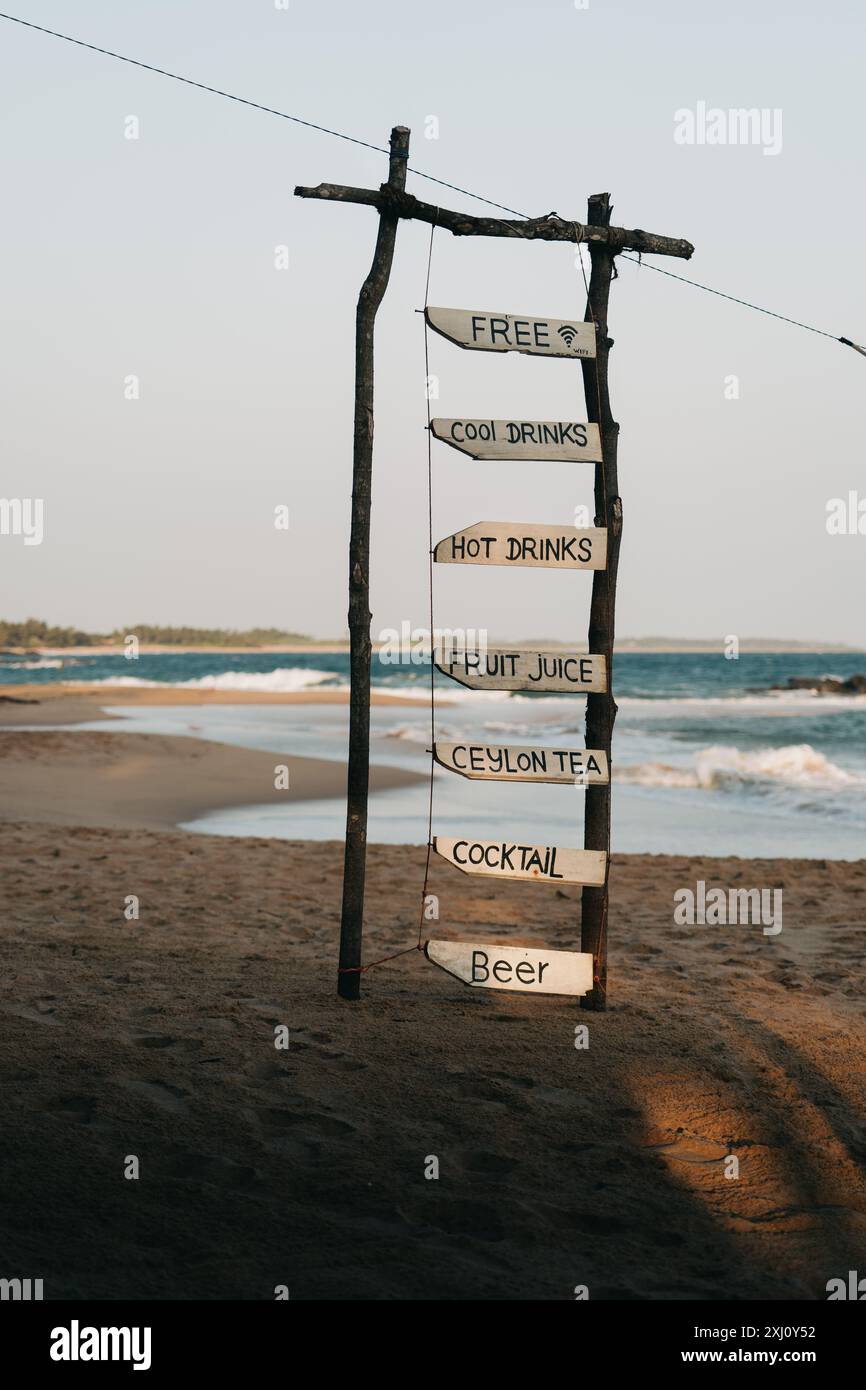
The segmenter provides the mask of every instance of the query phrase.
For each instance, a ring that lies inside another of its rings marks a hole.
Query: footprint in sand
[[[643,1141],[643,1147],[658,1151],[664,1158],[694,1164],[719,1164],[730,1155],[730,1148],[718,1142],[698,1136],[679,1136],[666,1132],[652,1131]]]
[[[122,1083],[127,1089],[144,1097],[165,1112],[177,1115],[189,1113],[185,1099],[186,1091],[155,1079],[143,1080],[127,1079]]]
[[[453,1077],[455,1088],[460,1096],[473,1101],[491,1103],[525,1111],[528,1101],[534,1101],[537,1091],[535,1080],[529,1077],[509,1075],[505,1073],[489,1073],[485,1075],[470,1075]],[[525,1093],[532,1091],[531,1097]]]
[[[438,1183],[431,1183],[425,1196],[414,1201],[411,1205],[401,1204],[396,1208],[397,1214],[404,1223],[416,1229],[420,1226],[427,1226],[451,1236],[457,1236],[463,1239],[496,1244],[504,1239],[507,1234],[503,1215],[494,1205],[467,1199],[451,1199],[446,1191],[432,1191],[439,1188]]]
[[[469,1173],[482,1175],[489,1178],[503,1177],[511,1173],[517,1165],[515,1161],[507,1156],[484,1150],[470,1150],[464,1152],[460,1157],[463,1166]]]
[[[57,1026],[58,1020],[54,1015],[54,1008],[49,1008],[31,1007],[25,1005],[5,1004],[0,1007],[7,1014],[30,1021],[53,1026]]]
[[[520,1076],[507,1073],[498,1073],[490,1073],[492,1078],[503,1082],[518,1089],[531,1089],[535,1087],[536,1083],[534,1078],[529,1076]]]
[[[292,1047],[298,1051],[310,1051],[320,1058],[337,1063],[340,1070],[354,1071],[366,1068],[367,1064],[354,1058],[348,1057],[345,1051],[328,1049],[327,1045],[335,1041],[333,1036],[325,1031],[309,1031],[303,1028],[296,1028],[292,1035]]]
[[[318,1136],[332,1138],[344,1136],[354,1132],[354,1126],[346,1121],[310,1110],[290,1110],[273,1107],[258,1109],[258,1117],[263,1127],[272,1131],[281,1132],[298,1129],[309,1129]]]
[[[555,1146],[555,1152],[563,1154],[567,1156],[577,1156],[592,1150],[597,1147],[594,1141],[569,1141]]]
[[[630,1224],[627,1220],[595,1212],[577,1211],[566,1211],[561,1214],[560,1220],[563,1227],[585,1235],[605,1236],[619,1234],[632,1229]]]
[[[183,1181],[203,1182],[224,1188],[245,1190],[253,1186],[259,1179],[260,1175],[252,1165],[239,1164],[221,1155],[182,1151],[170,1162],[167,1172],[169,1177]]]
[[[180,1040],[169,1035],[159,1034],[143,1031],[133,1030],[128,1034],[130,1041],[141,1047],[152,1049],[163,1049],[177,1045]]]
[[[91,1123],[97,1107],[96,1098],[84,1095],[69,1095],[60,1097],[45,1108],[48,1113],[59,1118],[71,1120],[77,1123],[87,1124]]]

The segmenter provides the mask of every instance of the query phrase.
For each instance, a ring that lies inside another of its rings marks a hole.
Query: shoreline
[[[203,689],[172,686],[94,686],[81,683],[53,682],[49,684],[27,684],[0,686],[0,729],[25,725],[57,724],[72,725],[95,720],[119,718],[107,711],[106,706],[170,706],[317,705],[348,706],[349,690],[311,688],[293,692]],[[371,706],[422,707],[429,698],[426,693],[416,698],[373,690],[371,694]],[[448,705],[450,701],[437,695],[437,705]]]
[[[99,828],[109,830],[175,830],[210,813],[245,806],[290,805],[306,801],[345,797],[347,767],[341,762],[238,747],[188,736],[118,731],[102,732],[71,729],[29,730],[0,727],[0,822],[24,821],[55,826]],[[369,770],[372,794],[425,781],[423,775],[409,770],[373,764]],[[277,768],[288,768],[288,787],[276,787]]]

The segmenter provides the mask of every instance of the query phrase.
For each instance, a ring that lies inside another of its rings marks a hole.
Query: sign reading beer
[[[437,653],[435,665],[443,674],[472,689],[584,693],[605,691],[606,687],[606,665],[605,656],[554,652],[529,652],[499,648],[481,652],[466,650],[442,650]]]
[[[579,528],[504,522],[483,521],[441,540],[434,548],[434,560],[439,563],[466,563],[470,564],[602,570],[606,563],[607,534],[604,528]]]
[[[429,960],[469,986],[550,994],[583,995],[593,988],[593,956],[589,953],[559,951],[507,946],[430,940],[423,949]]]
[[[605,784],[609,781],[607,759],[604,752],[584,749],[488,745],[480,743],[458,743],[437,741],[434,745],[434,757],[440,765],[469,779],[575,784]]]
[[[576,320],[565,320],[529,315],[505,314],[427,306],[424,312],[428,326],[463,348],[490,351],[514,352],[565,358],[594,358],[596,354],[596,332],[594,324]]]
[[[516,460],[546,460],[600,462],[602,457],[598,425],[588,423],[554,421],[550,422],[476,419],[466,420],[435,418],[430,423],[435,438],[476,459],[499,461]]]

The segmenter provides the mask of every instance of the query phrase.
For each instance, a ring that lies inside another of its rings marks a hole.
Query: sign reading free
[[[463,348],[487,351],[515,352],[564,358],[594,358],[596,354],[596,329],[593,323],[536,316],[499,313],[427,306],[424,312],[428,326]]]

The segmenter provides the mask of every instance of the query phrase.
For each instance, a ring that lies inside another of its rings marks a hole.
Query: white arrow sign
[[[484,652],[466,651],[453,649],[437,651],[435,664],[442,673],[470,689],[586,693],[606,690],[606,665],[605,656],[554,652],[531,652],[489,648]]]
[[[605,883],[606,852],[497,841],[479,841],[436,836],[433,842],[434,851],[465,873],[535,881],[566,882],[600,887]]]
[[[463,348],[490,351],[506,351],[565,358],[594,358],[596,354],[596,326],[578,319],[566,320],[529,315],[508,314],[427,306],[425,310],[426,321],[431,328]]]
[[[595,424],[563,421],[469,420],[434,418],[431,422],[431,429],[435,438],[476,459],[499,461],[516,460],[546,460],[599,462],[602,458],[599,429]]]
[[[439,563],[454,563],[595,570],[605,568],[606,560],[607,532],[604,528],[579,528],[504,522],[482,521],[444,539],[434,547],[434,560]]]
[[[471,943],[431,941],[425,944],[425,954],[430,961],[469,986],[532,992],[542,994],[583,995],[593,989],[593,958],[590,953],[561,951]]]
[[[587,785],[608,783],[607,759],[604,752],[583,749],[493,745],[436,741],[434,745],[434,756],[439,765],[470,779]]]

